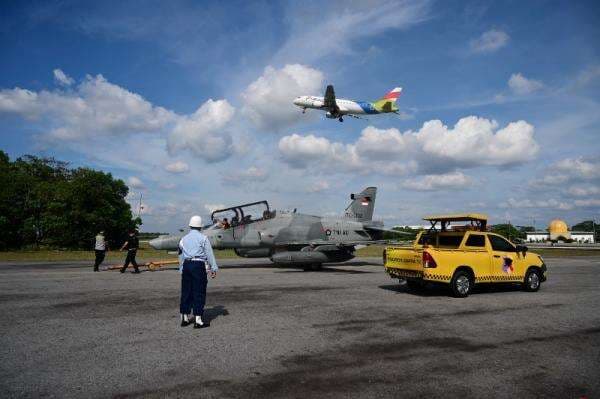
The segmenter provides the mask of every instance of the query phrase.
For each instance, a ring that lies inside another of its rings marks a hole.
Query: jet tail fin
[[[385,95],[385,96],[378,100],[373,103],[373,107],[379,112],[385,113],[394,112],[398,112],[398,107],[396,106],[396,102],[402,91],[402,87],[396,87]]]
[[[396,87],[380,99],[379,98],[380,102],[382,100],[390,101],[395,103],[402,91],[402,88],[400,87]]]
[[[345,217],[354,219],[358,221],[368,221],[372,220],[377,190],[377,187],[368,187],[358,194],[351,194],[350,198],[352,201],[345,210]]]

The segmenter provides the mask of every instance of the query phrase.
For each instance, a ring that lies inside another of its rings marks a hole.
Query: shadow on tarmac
[[[353,270],[339,269],[325,266],[322,269],[316,270],[291,269],[278,271],[276,273],[329,273],[352,274],[369,274],[375,272],[369,271],[357,270]]]
[[[450,288],[445,284],[427,283],[423,288],[411,288],[405,283],[397,283],[399,284],[380,285],[378,288],[398,293],[424,297],[447,296],[451,296]],[[476,284],[470,295],[486,294],[504,292],[518,292],[523,290],[520,284],[509,284],[497,283],[495,284]]]
[[[204,311],[204,317],[209,323],[220,316],[228,316],[229,314],[228,310],[223,306],[221,305],[217,305],[210,308],[205,308]]]

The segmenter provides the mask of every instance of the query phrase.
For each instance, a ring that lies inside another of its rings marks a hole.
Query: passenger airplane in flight
[[[398,113],[398,108],[396,105],[396,101],[400,95],[402,88],[396,87],[382,98],[376,101],[372,102],[357,101],[345,99],[336,99],[333,86],[328,85],[324,97],[306,96],[297,97],[293,102],[296,106],[303,108],[303,114],[309,108],[322,110],[326,111],[326,117],[332,119],[338,119],[343,123],[343,116],[346,115],[361,119],[356,115],[388,113]]]

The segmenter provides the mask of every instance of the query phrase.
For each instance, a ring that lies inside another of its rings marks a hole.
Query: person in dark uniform
[[[119,271],[123,274],[131,262],[134,268],[134,273],[140,273],[136,259],[135,259],[139,245],[139,241],[135,230],[131,230],[128,238],[121,248],[121,252],[127,248],[127,256],[125,262],[123,266]]]
[[[99,265],[103,262],[107,248],[106,239],[105,241],[104,231],[100,231],[95,238],[95,255],[94,272],[99,272]]]

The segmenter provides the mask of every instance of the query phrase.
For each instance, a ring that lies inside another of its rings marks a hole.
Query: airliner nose
[[[302,98],[301,97],[297,97],[297,98],[293,100],[293,104],[299,106],[300,106],[302,102]]]

